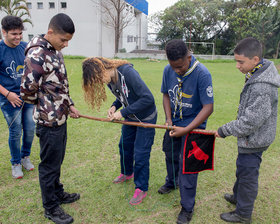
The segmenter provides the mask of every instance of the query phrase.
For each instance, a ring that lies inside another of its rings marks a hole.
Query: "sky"
[[[147,0],[149,4],[149,15],[158,11],[164,10],[166,8],[176,3],[177,2],[179,1],[177,0]]]

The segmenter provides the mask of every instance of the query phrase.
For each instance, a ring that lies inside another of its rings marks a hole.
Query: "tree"
[[[30,23],[32,26],[32,22],[30,19],[31,16],[27,6],[27,1],[25,0],[0,0],[0,11],[2,11],[8,15],[11,15],[20,17],[22,19],[23,23]]]
[[[102,21],[105,25],[114,29],[115,43],[115,53],[117,53],[119,49],[119,44],[121,35],[125,27],[129,26],[130,24],[134,22],[135,18],[135,14],[130,12],[129,8],[129,4],[127,3],[123,0],[92,0],[94,3],[100,6],[102,15]]]
[[[224,8],[225,2],[222,0],[181,0],[172,6],[166,9],[162,15],[159,16],[162,21],[162,27],[158,34],[158,40],[164,43],[171,39],[177,38],[184,39],[187,41],[206,41],[215,39],[215,36],[219,34],[227,25],[225,13],[226,11],[225,6]],[[203,48],[203,46],[199,46],[199,48]]]
[[[262,7],[239,8],[233,12],[232,16],[229,18],[230,26],[237,35],[239,40],[249,36],[254,37],[262,43],[264,55],[268,57],[278,57],[280,36],[280,16],[279,12],[277,8],[273,6],[265,6]]]

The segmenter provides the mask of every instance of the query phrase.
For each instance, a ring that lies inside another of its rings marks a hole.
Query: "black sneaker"
[[[74,220],[71,216],[64,212],[64,210],[59,206],[51,210],[45,210],[45,212],[44,216],[49,219],[53,221],[54,223],[59,224],[69,224],[74,222]]]
[[[251,222],[251,218],[246,218],[239,215],[234,211],[226,213],[221,213],[220,218],[223,220],[227,222],[237,223],[241,223],[250,224]]]
[[[76,193],[68,194],[70,193],[64,192],[63,193],[60,197],[59,195],[60,204],[63,204],[72,203],[80,199],[80,194]]]
[[[234,199],[234,195],[227,193],[225,194],[224,195],[225,200],[231,203],[232,204],[236,205],[237,201]]]
[[[191,221],[193,213],[194,212],[188,212],[182,207],[177,219],[177,222],[175,223],[180,224],[187,224]]]
[[[158,191],[159,194],[165,194],[169,193],[173,190],[175,190],[175,188],[174,187],[170,188],[165,186],[166,185],[164,185],[160,187]],[[176,190],[178,187],[177,185]]]

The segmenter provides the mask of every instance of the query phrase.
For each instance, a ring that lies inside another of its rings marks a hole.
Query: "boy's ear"
[[[255,65],[255,66],[259,63],[261,59],[257,56],[254,56],[253,58]]]
[[[52,28],[49,28],[47,32],[48,35],[52,35],[54,32]]]
[[[1,29],[2,32],[5,37],[7,33],[4,29]]]

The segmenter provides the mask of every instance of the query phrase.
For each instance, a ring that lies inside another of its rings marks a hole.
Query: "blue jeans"
[[[34,122],[32,118],[33,110],[33,104],[24,103],[23,108],[19,107],[14,108],[9,102],[1,102],[0,106],[9,128],[9,145],[11,157],[11,161],[12,165],[21,163],[21,158],[23,158],[30,155],[32,143],[34,136],[34,132],[35,126]],[[22,146],[21,143],[21,135],[22,137]]]
[[[135,188],[138,188],[143,191],[148,191],[149,173],[149,163],[151,148],[154,142],[155,130],[154,128],[146,128],[134,126],[122,125],[122,134],[119,145],[121,170],[121,174],[130,175],[134,172],[134,178]],[[149,123],[155,124],[157,119],[157,115],[155,118],[149,121],[144,122]]]

